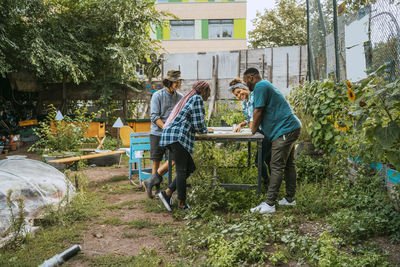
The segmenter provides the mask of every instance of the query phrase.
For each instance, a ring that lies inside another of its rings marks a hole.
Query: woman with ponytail
[[[193,86],[192,90],[183,97],[176,105],[165,123],[160,142],[160,146],[164,146],[168,148],[175,161],[176,171],[176,176],[174,180],[165,191],[160,192],[158,195],[168,211],[172,211],[170,204],[170,200],[173,192],[177,190],[178,196],[178,208],[185,209],[189,207],[186,204],[186,179],[195,171],[196,167],[190,154],[194,152],[194,145],[195,133],[207,133],[208,131],[204,123],[205,111],[203,101],[206,101],[210,95],[210,88],[208,83],[204,81],[198,81]]]

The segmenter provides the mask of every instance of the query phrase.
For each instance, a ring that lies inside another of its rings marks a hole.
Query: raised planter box
[[[135,132],[150,132],[151,120],[149,119],[127,119],[126,121],[128,126],[130,126],[133,130]]]

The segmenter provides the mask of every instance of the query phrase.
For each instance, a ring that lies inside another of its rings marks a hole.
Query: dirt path
[[[82,247],[82,254],[78,257],[70,261],[70,266],[88,266],[90,262],[89,259],[100,255],[105,255],[112,254],[118,256],[129,256],[138,255],[144,248],[149,250],[153,249],[163,256],[170,257],[162,240],[163,235],[171,234],[174,227],[182,224],[182,222],[175,221],[170,213],[166,212],[161,202],[157,199],[149,200],[141,188],[137,188],[131,185],[128,180],[128,168],[124,166],[120,168],[108,167],[103,167],[91,168],[83,171],[88,178],[89,182],[89,187],[104,198],[105,210],[102,215],[94,219],[90,223],[87,230],[83,236],[83,240],[80,244]]]

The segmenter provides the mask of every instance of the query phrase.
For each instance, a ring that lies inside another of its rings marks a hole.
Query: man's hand
[[[255,134],[257,131],[261,122],[264,107],[262,107],[254,109],[253,116],[253,121],[251,125],[251,130],[252,134]]]

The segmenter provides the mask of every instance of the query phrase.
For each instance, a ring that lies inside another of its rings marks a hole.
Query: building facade
[[[186,53],[209,52],[239,50],[247,48],[246,32],[246,10],[247,2],[244,0],[157,0],[156,7],[159,11],[169,12],[178,18],[172,16],[165,19],[163,26],[156,29],[153,38],[160,40],[165,53]]]

